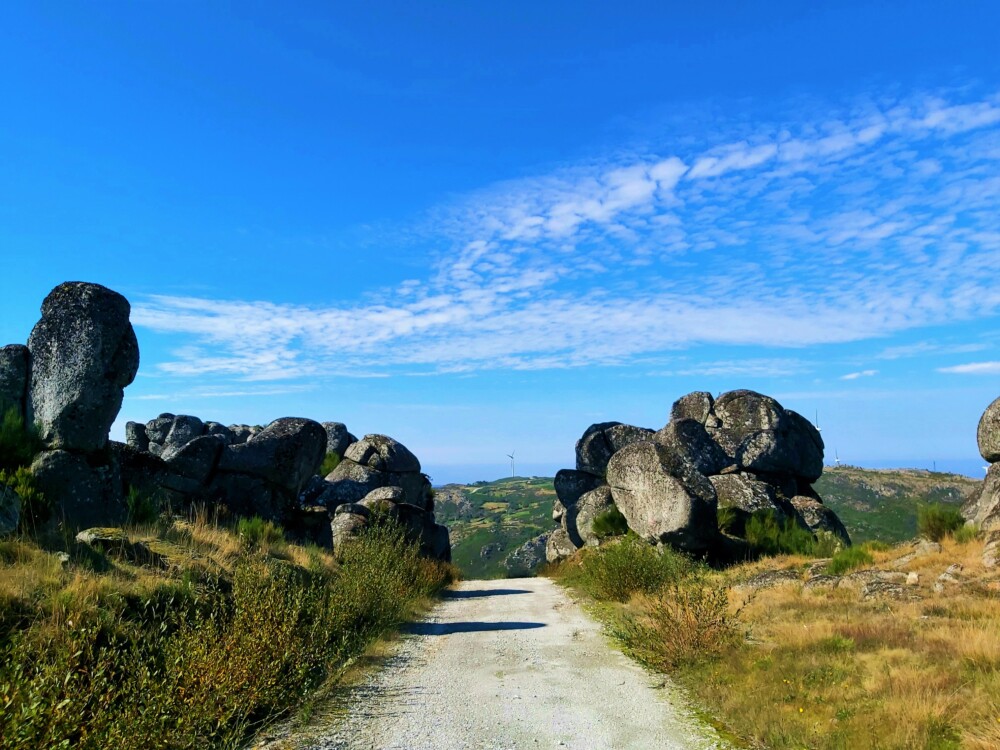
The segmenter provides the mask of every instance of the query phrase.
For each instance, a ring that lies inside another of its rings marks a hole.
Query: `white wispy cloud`
[[[872,377],[878,374],[878,370],[868,369],[867,370],[859,371],[846,374],[840,377],[841,380],[855,380],[864,377]]]
[[[975,375],[1000,375],[1000,361],[986,361],[939,368],[936,370],[941,373]]]
[[[810,116],[753,126],[717,123],[718,140],[694,146],[698,134],[686,133],[635,154],[563,168],[544,175],[490,186],[437,209],[409,232],[409,241],[433,258],[427,277],[379,291],[374,302],[351,305],[309,306],[171,296],[152,296],[133,305],[133,322],[154,331],[185,335],[189,342],[160,368],[171,375],[213,374],[230,379],[273,380],[331,374],[375,376],[396,370],[413,374],[497,369],[535,369],[627,364],[639,357],[705,344],[793,347],[860,341],[911,329],[984,318],[1000,311],[1000,97],[954,93],[862,102],[827,120]]]

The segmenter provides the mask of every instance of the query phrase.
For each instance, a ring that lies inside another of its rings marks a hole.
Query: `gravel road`
[[[369,676],[350,693],[343,715],[291,744],[303,750],[428,750],[552,748],[590,749],[605,748],[721,748],[730,746],[684,708],[680,696],[663,678],[650,675],[608,644],[600,629],[560,587],[543,578],[496,581],[466,581],[457,586],[425,621],[411,625],[383,669]]]

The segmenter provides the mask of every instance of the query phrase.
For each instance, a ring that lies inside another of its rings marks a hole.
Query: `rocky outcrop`
[[[718,534],[716,523],[716,495],[711,483],[692,463],[680,454],[652,441],[644,441],[626,447],[614,455],[608,467],[608,481],[615,504],[627,520],[629,528],[650,542],[667,544],[690,551],[706,551]]]
[[[739,390],[722,394],[716,401],[708,392],[692,392],[674,402],[669,423],[656,432],[615,422],[595,424],[586,430],[576,446],[577,469],[557,473],[553,518],[560,530],[549,537],[548,557],[559,558],[586,544],[599,544],[589,527],[597,512],[582,507],[583,498],[601,489],[600,513],[617,507],[634,532],[652,542],[670,545],[692,553],[729,558],[747,553],[747,544],[739,539],[750,515],[763,511],[773,514],[780,520],[789,519],[816,534],[831,534],[844,544],[850,544],[846,530],[832,511],[825,507],[811,485],[822,473],[824,444],[818,430],[798,413],[783,408],[775,399],[753,391]],[[718,510],[726,509],[726,535],[719,532]]]
[[[502,565],[508,577],[523,577],[532,575],[546,559],[546,550],[549,534],[544,533],[530,539],[509,553],[504,559]]]
[[[17,492],[13,488],[6,485],[0,484],[0,537],[14,533],[17,529],[20,522],[21,512],[21,499]]]
[[[985,410],[979,422],[977,432],[977,440],[979,449],[982,456],[987,462],[992,463],[1000,462],[1000,398],[996,398]]]
[[[971,494],[962,508],[962,513],[967,522],[978,525],[984,533],[985,543],[983,562],[986,567],[994,567],[1000,564],[1000,397],[988,405],[979,422],[977,430],[977,441],[980,452],[984,459],[989,462],[985,479],[981,486]]]
[[[16,344],[0,347],[0,418],[9,408],[14,408],[19,416],[23,419],[25,414],[29,377],[29,351],[27,346]]]
[[[321,423],[327,434],[327,445],[326,452],[336,454],[339,458],[343,458],[348,448],[353,444],[357,442],[357,438],[349,432],[345,424],[338,422],[332,422],[329,421]]]
[[[139,364],[138,344],[129,319],[130,305],[124,297],[100,285],[69,281],[57,287],[45,298],[41,308],[42,316],[31,332],[28,343],[31,361],[28,420],[39,425],[40,436],[49,448],[85,453],[99,451],[107,445],[109,428],[120,410],[125,388],[134,380]]]

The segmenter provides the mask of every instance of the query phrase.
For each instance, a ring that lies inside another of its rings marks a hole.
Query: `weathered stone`
[[[334,516],[331,524],[333,551],[339,553],[348,542],[362,532],[368,526],[368,517],[357,514],[347,513],[341,513]]]
[[[0,418],[8,408],[15,408],[19,416],[24,417],[28,390],[30,357],[28,347],[18,344],[13,344],[0,347]]]
[[[558,498],[553,502],[552,519],[555,524],[561,524],[562,520],[564,517],[567,509]]]
[[[351,502],[358,502],[375,489],[386,486],[387,479],[384,473],[356,463],[346,457],[326,478],[328,486],[316,501],[331,510],[341,504]]]
[[[359,464],[383,472],[391,472],[395,473],[414,472],[419,473],[421,469],[418,459],[402,444],[387,435],[371,434],[352,444],[347,449],[343,457]]]
[[[343,458],[348,447],[357,442],[357,438],[349,432],[344,424],[339,422],[328,422],[321,423],[327,434],[327,438],[326,453],[333,453],[342,458]]]
[[[155,444],[162,448],[173,425],[174,415],[161,415],[154,419],[148,421],[145,426],[145,432],[150,445]]]
[[[758,590],[776,587],[782,585],[798,585],[803,583],[801,571],[789,569],[780,569],[778,570],[766,570],[756,574],[745,581],[737,585],[736,588],[744,588],[754,590]]]
[[[234,443],[234,437],[232,431],[226,426],[214,421],[208,421],[204,423],[204,430],[203,435],[221,436],[227,445]]]
[[[217,502],[225,506],[236,515],[245,517],[258,516],[265,520],[281,523],[298,509],[297,496],[273,485],[264,478],[247,474],[224,472],[220,471],[215,474],[209,487],[206,491]]]
[[[139,365],[138,343],[129,320],[130,305],[124,297],[100,285],[69,281],[56,287],[44,300],[41,309],[42,317],[31,332],[28,343],[31,357],[31,371],[27,413],[29,422],[38,423],[42,440],[51,448],[91,452],[106,447],[110,427],[117,416],[123,399],[123,389],[133,381]]]
[[[508,554],[502,563],[508,577],[520,577],[532,575],[541,564],[545,562],[545,552],[549,534],[543,533],[527,541]]]
[[[569,508],[576,504],[580,497],[586,493],[604,484],[604,480],[596,475],[583,471],[564,469],[558,471],[554,479],[554,487],[558,499],[565,508]]]
[[[673,419],[663,428],[655,434],[655,441],[692,462],[700,473],[707,476],[718,474],[726,467],[733,463],[722,448],[713,440],[702,423],[691,419]]]
[[[979,450],[984,459],[991,463],[1000,462],[1000,398],[996,398],[985,410],[979,422],[977,432],[977,439]]]
[[[713,409],[719,421],[719,427],[709,427],[709,433],[729,456],[735,458],[742,442],[751,434],[765,430],[775,430],[784,425],[784,411],[778,402],[768,396],[749,390],[736,390],[721,394],[714,404]]]
[[[572,541],[579,546],[597,546],[601,540],[594,532],[592,525],[595,518],[615,508],[611,490],[609,486],[602,486],[583,495],[574,507],[567,515],[566,529]]]
[[[318,499],[328,487],[328,482],[322,477],[318,475],[314,475],[307,480],[299,494],[299,500],[303,507],[309,506],[318,505]]]
[[[940,553],[942,550],[941,544],[925,539],[921,538],[912,543],[910,552],[892,561],[892,566],[897,569],[904,567],[914,560],[918,558]]]
[[[231,445],[237,445],[244,444],[254,434],[250,426],[243,424],[231,425],[228,428],[232,436]]]
[[[633,444],[617,452],[609,463],[607,476],[615,504],[627,520],[629,528],[647,540],[697,552],[706,550],[718,536],[716,524],[716,494],[711,482],[699,472],[692,463],[676,453],[654,442],[642,441]]]
[[[11,534],[16,531],[20,522],[21,506],[21,499],[17,492],[11,487],[5,484],[0,484],[0,536]]]
[[[402,503],[406,502],[406,494],[402,488],[398,486],[388,486],[375,489],[368,493],[364,498],[364,502],[379,502],[386,501],[396,503]]]
[[[746,522],[754,512],[762,510],[774,511],[780,519],[794,514],[793,510],[785,504],[779,502],[773,487],[746,474],[728,474],[708,477],[716,492],[718,509],[729,508],[735,515],[732,522],[724,531],[740,537],[744,536]]]
[[[199,483],[206,483],[214,472],[222,452],[227,443],[223,435],[204,435],[178,445],[168,445],[159,457],[168,465],[171,470],[183,476],[194,480]]]
[[[168,433],[163,441],[164,453],[169,449],[181,447],[203,434],[205,428],[202,420],[197,417],[188,415],[178,415],[174,418]]]
[[[276,486],[286,490],[296,497],[307,480],[316,473],[325,455],[326,433],[320,424],[312,420],[300,418],[282,418],[274,421],[244,444],[228,446],[223,450],[218,467],[220,472],[245,474],[265,479]]]
[[[126,443],[137,450],[148,451],[149,447],[149,439],[144,424],[132,421],[126,422]]]
[[[346,503],[337,507],[335,511],[335,515],[345,513],[349,513],[362,516],[366,518],[370,518],[370,510],[362,504],[356,503]]]
[[[421,548],[422,554],[433,559],[440,560],[446,562],[451,562],[451,551],[450,532],[447,526],[432,523],[425,528],[425,532],[422,539]]]
[[[576,471],[586,472],[601,477],[605,475],[610,458],[619,450],[637,441],[651,439],[654,431],[616,422],[608,422],[591,425],[576,444]]]
[[[676,400],[671,408],[670,421],[677,421],[689,419],[693,420],[704,426],[710,426],[715,427],[719,426],[719,421],[713,411],[714,400],[709,392],[692,392]]]
[[[815,428],[806,420],[795,412],[786,411],[778,428],[756,431],[746,436],[737,449],[736,458],[742,468],[758,473],[767,473],[800,477],[810,482],[815,481],[822,474],[823,464],[822,440]]]
[[[571,556],[576,552],[577,548],[572,542],[564,529],[558,528],[550,533],[546,545],[545,557],[547,562],[552,563],[558,562]]]
[[[120,522],[124,520],[125,514],[121,484],[121,475],[109,466],[92,468],[82,456],[60,450],[41,452],[30,466],[36,487],[56,507],[55,518],[71,526],[81,527]]]
[[[419,472],[390,472],[385,474],[384,486],[397,486],[403,489],[406,502],[421,508],[428,512],[433,511],[433,494],[431,484],[427,476]]]
[[[850,546],[851,542],[848,532],[836,514],[826,506],[812,498],[800,496],[794,496],[790,502],[806,525],[815,534],[828,533],[841,542],[844,546]]]

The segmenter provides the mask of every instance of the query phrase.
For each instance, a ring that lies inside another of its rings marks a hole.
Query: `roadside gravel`
[[[617,749],[626,748],[729,748],[728,744],[694,716],[671,685],[646,672],[608,644],[600,629],[560,587],[543,578],[496,581],[464,581],[424,621],[410,626],[384,669],[370,675],[349,694],[342,716],[298,739],[288,737],[283,745],[308,750],[501,750],[527,748]]]

